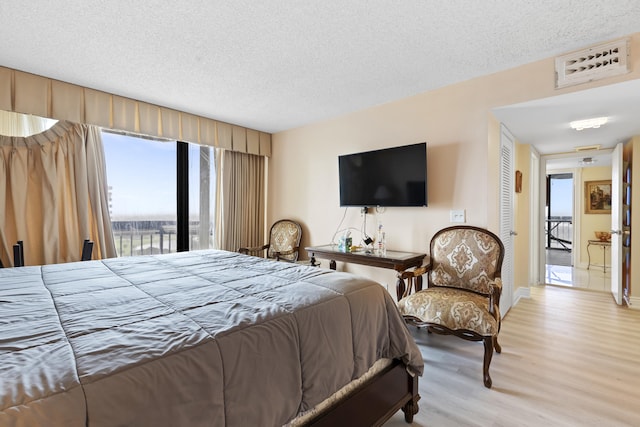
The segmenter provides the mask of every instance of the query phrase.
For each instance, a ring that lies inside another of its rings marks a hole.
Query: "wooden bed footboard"
[[[324,426],[331,427],[340,426],[361,427],[380,426],[392,417],[398,410],[403,409],[407,423],[412,423],[414,415],[418,412],[418,401],[420,397],[418,391],[418,376],[412,376],[408,373],[405,364],[395,359],[393,363],[356,389],[345,398],[341,400],[316,417],[309,421],[308,426],[320,427]]]

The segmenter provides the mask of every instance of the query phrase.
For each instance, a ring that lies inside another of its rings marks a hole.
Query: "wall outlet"
[[[450,213],[450,222],[453,223],[465,223],[466,221],[465,214],[465,210],[464,209],[462,210],[451,210]]]

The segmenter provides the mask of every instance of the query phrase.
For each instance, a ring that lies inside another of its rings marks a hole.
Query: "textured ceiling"
[[[98,1],[2,0],[0,4],[0,65],[45,76],[264,131],[277,132],[352,112],[479,76],[559,54],[640,31],[640,1],[550,0],[525,1],[503,0],[344,1],[340,0],[298,1],[289,0],[255,1]]]

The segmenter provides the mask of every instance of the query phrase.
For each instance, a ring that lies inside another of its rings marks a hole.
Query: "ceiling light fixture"
[[[584,157],[583,159],[579,161],[579,164],[583,166],[591,165],[597,162],[597,159],[595,159],[591,157]]]
[[[579,120],[570,122],[570,127],[574,129],[579,131],[585,129],[594,128],[598,128],[603,125],[607,123],[609,117],[599,117],[595,118],[582,120]]]

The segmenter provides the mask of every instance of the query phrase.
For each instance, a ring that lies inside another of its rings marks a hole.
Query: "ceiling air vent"
[[[557,80],[556,81],[556,88],[560,88],[583,83],[629,72],[628,57],[628,39],[621,39],[612,42],[606,43],[566,54],[556,58],[555,63]]]
[[[581,146],[575,147],[575,151],[578,152],[584,151],[599,150],[601,146],[600,144],[596,144],[598,145]]]

